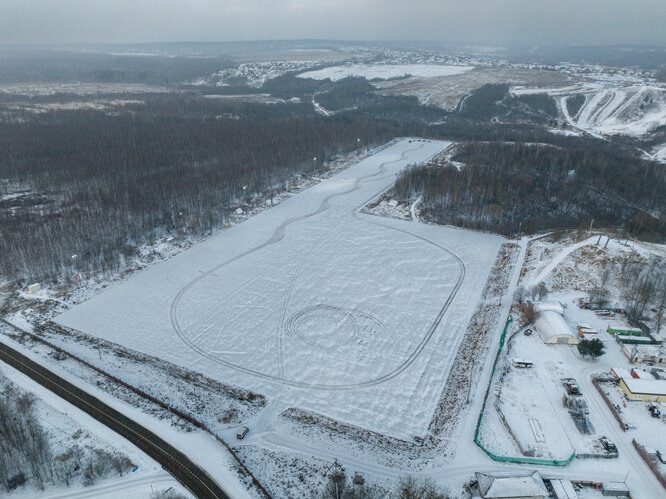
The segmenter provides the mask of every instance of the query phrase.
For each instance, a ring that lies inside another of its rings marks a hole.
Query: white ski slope
[[[397,173],[407,165],[426,160],[450,144],[404,139],[306,191],[165,261],[140,273],[59,316],[59,323],[206,374],[213,378],[260,392],[287,405],[314,410],[344,422],[403,438],[425,432],[467,324],[473,312],[502,239],[496,236],[359,214],[357,210],[391,185]]]
[[[593,133],[608,134],[622,134],[640,136],[648,134],[657,128],[666,124],[666,90],[660,87],[645,85],[616,88],[581,88],[586,96],[586,100],[575,116],[570,116],[566,102],[572,94],[560,97],[560,107],[567,122],[574,127]]]

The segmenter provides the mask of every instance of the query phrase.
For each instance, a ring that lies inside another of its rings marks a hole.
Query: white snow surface
[[[363,77],[369,80],[376,79],[385,79],[396,78],[405,76],[422,77],[431,77],[450,76],[460,74],[473,69],[473,66],[459,66],[432,64],[402,64],[398,65],[382,64],[354,64],[350,65],[328,67],[318,70],[301,73],[296,77],[305,78],[309,78],[317,80],[323,80],[329,78],[333,81],[337,81],[345,78],[351,76]]]
[[[467,324],[473,312],[502,239],[496,236],[361,214],[359,209],[391,185],[397,173],[407,165],[427,160],[451,143],[402,140],[302,193],[116,285],[58,317],[59,323],[214,377],[267,395],[284,404],[316,411],[340,421],[403,438],[425,433]]]

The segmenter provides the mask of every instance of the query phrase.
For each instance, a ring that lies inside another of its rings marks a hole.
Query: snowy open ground
[[[381,79],[387,79],[401,77],[409,75],[416,77],[428,77],[449,76],[464,73],[474,68],[471,66],[456,66],[433,64],[403,64],[399,65],[379,64],[354,64],[350,65],[328,67],[319,70],[302,73],[296,76],[303,78],[309,78],[317,80],[323,80],[329,78],[333,81],[337,81],[350,76],[354,76],[363,77],[369,80],[378,78]]]
[[[155,265],[61,315],[57,320],[62,324],[234,384],[271,396],[283,403],[320,412],[338,420],[402,438],[425,433],[466,325],[474,310],[502,239],[489,235],[360,214],[359,209],[392,184],[396,173],[409,164],[425,161],[450,143],[403,140],[308,190],[160,264]]]

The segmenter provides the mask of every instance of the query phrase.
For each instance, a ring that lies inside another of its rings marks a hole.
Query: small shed
[[[600,489],[603,496],[612,497],[629,497],[630,492],[628,487],[622,482],[606,482],[601,484],[601,488]]]
[[[502,473],[476,473],[476,477],[478,484],[480,494],[483,499],[543,499],[549,497],[549,493],[538,471],[524,471],[526,472]]]
[[[560,479],[553,479],[550,481],[553,491],[553,495],[554,499],[578,499],[579,497],[573,486],[572,482],[568,480]]]
[[[598,331],[587,324],[578,324],[577,329],[578,329],[579,337],[582,338],[586,338],[598,335]]]
[[[642,329],[628,326],[624,324],[617,322],[612,322],[608,324],[607,332],[612,335],[633,336],[642,336],[643,334]]]
[[[620,334],[615,335],[616,342],[627,345],[636,344],[653,344],[654,342],[651,337],[632,335]]]
[[[612,367],[610,371],[618,380],[622,378],[629,377],[631,377],[631,371],[625,368]]]
[[[28,285],[27,288],[27,292],[31,294],[37,292],[41,290],[41,284],[39,283],[33,283],[35,284]]]

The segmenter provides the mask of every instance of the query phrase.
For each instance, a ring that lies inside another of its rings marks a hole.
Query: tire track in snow
[[[214,267],[192,280],[181,289],[172,302],[170,313],[173,328],[182,341],[189,347],[207,359],[235,370],[269,381],[299,388],[304,388],[324,390],[346,390],[370,387],[383,383],[399,375],[413,364],[434,334],[442,319],[456,295],[465,277],[465,266],[461,259],[450,250],[438,244],[412,232],[374,221],[359,218],[358,213],[365,204],[385,190],[384,187],[352,211],[352,216],[360,221],[392,230],[408,235],[436,247],[453,257],[460,267],[460,273],[453,289],[445,301],[438,314],[418,345],[406,359],[394,370],[373,380],[357,383],[336,385],[302,382],[268,374],[215,357],[191,341],[184,332],[178,321],[178,307],[183,296],[196,284],[206,277],[231,263],[277,243],[284,239],[287,227],[293,223],[313,217],[328,210],[332,199],[349,194],[361,188],[361,183],[385,173],[387,165],[406,160],[408,153],[424,148],[422,143],[417,147],[403,151],[399,159],[384,162],[380,164],[377,172],[367,175],[358,177],[351,188],[345,191],[331,194],[325,197],[318,209],[308,214],[290,218],[282,222],[268,241],[231,258]]]
[[[279,378],[285,379],[284,371],[283,356],[282,346],[283,344],[283,335],[285,327],[286,315],[293,291],[297,280],[307,260],[328,233],[324,232],[308,249],[300,260],[298,265],[294,273],[291,278],[283,301],[280,319],[276,327],[276,348],[277,374]]]

